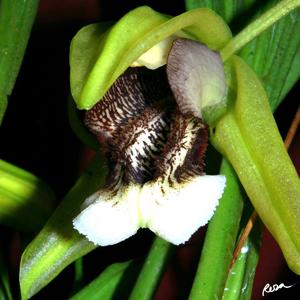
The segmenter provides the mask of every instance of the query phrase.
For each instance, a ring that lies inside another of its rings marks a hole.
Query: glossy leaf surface
[[[72,221],[75,216],[79,212],[80,206],[85,198],[93,192],[102,184],[105,177],[105,168],[102,160],[98,158],[94,161],[89,169],[84,172],[73,187],[66,196],[64,200],[51,217],[40,233],[37,236],[27,247],[22,256],[20,274],[20,279],[22,299],[26,299],[35,294],[55,277],[69,264],[85,254],[95,248],[95,245],[89,242],[72,227]]]
[[[14,228],[21,231],[30,231],[39,230],[46,222],[53,210],[55,202],[55,196],[53,191],[40,179],[34,175],[24,170],[2,160],[0,160],[0,223]]]

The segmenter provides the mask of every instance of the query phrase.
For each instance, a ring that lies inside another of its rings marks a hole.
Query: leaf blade
[[[16,1],[2,0],[0,3],[0,66],[0,125],[7,106],[7,97],[11,94],[26,48],[35,16],[38,8],[39,0]]]
[[[20,282],[22,299],[26,299],[34,295],[54,278],[68,265],[80,257],[94,249],[96,246],[88,241],[76,231],[72,228],[72,220],[78,213],[80,206],[84,199],[96,190],[104,179],[106,170],[103,162],[103,158],[98,157],[94,161],[89,169],[84,172],[74,186],[69,192],[62,203],[57,209],[39,234],[26,248],[22,256],[20,270]]]

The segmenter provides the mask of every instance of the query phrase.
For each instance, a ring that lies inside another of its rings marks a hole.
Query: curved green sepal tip
[[[231,33],[226,23],[215,13],[209,9],[197,9],[189,11],[173,18],[159,13],[146,6],[142,6],[129,12],[112,27],[108,29],[107,25],[97,24],[90,25],[79,31],[72,41],[70,53],[71,81],[71,91],[74,99],[79,109],[89,109],[98,102],[113,83],[124,71],[144,53],[152,47],[169,36],[181,31],[213,49],[219,49],[225,45],[232,37]]]

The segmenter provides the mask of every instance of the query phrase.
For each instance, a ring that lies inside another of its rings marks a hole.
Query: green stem
[[[132,292],[129,299],[132,300],[142,300],[153,299],[154,294],[157,286],[162,275],[171,253],[174,247],[169,243],[164,240],[157,237],[154,241],[152,246],[147,257],[143,267],[139,275],[138,279]]]
[[[139,272],[142,264],[138,261],[129,261],[127,262],[117,263],[113,264],[108,267],[96,278],[86,286],[77,293],[70,298],[70,300],[95,300],[102,299],[100,300],[119,299],[127,299],[128,293],[131,287]]]
[[[249,42],[259,35],[268,28],[278,21],[283,17],[295,9],[300,6],[300,0],[283,0],[276,5],[270,9],[249,25],[237,35],[233,38],[230,41],[221,51],[221,55],[224,61],[225,61],[240,50]]]
[[[78,291],[80,288],[83,282],[84,277],[83,264],[83,257],[79,257],[74,263],[74,276],[73,289],[74,291]]]
[[[241,187],[234,171],[230,165],[226,160],[223,160],[220,173],[226,176],[226,188],[219,205],[212,219],[209,224],[204,243],[199,264],[189,298],[189,300],[204,299],[202,300],[220,299],[223,291],[231,258],[239,228],[241,214],[243,209],[243,201]]]

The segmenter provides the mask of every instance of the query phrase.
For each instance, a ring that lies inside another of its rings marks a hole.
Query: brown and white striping
[[[106,187],[111,188],[116,188],[121,180],[125,184],[132,182],[141,184],[158,177],[165,177],[171,183],[175,180],[179,183],[187,179],[191,176],[203,174],[203,157],[207,144],[207,128],[200,119],[192,116],[182,115],[176,105],[166,81],[165,68],[161,68],[155,72],[142,68],[129,68],[112,86],[101,101],[86,113],[85,124],[97,136],[108,156],[110,173],[108,177]]]
[[[73,227],[94,243],[103,246],[115,244],[135,234],[139,228],[148,228],[164,239],[176,245],[183,243],[201,226],[205,225],[212,216],[224,189],[226,180],[222,175],[211,176],[204,174],[204,156],[208,141],[208,129],[200,117],[202,108],[199,89],[204,89],[204,101],[210,97],[210,89],[215,87],[210,82],[211,78],[218,78],[209,68],[220,71],[220,57],[214,53],[208,54],[204,51],[212,52],[208,48],[185,39],[173,43],[166,66],[151,71],[142,67],[128,69],[118,78],[100,101],[86,113],[85,124],[96,135],[107,158],[109,171],[105,186],[85,200],[81,212],[73,221]],[[217,98],[223,97],[223,93],[217,93]],[[189,54],[192,49],[193,55]]]

